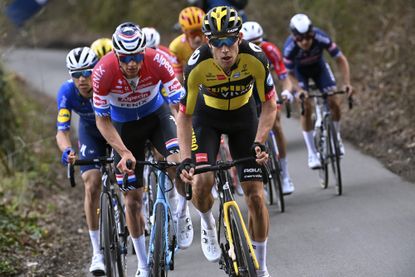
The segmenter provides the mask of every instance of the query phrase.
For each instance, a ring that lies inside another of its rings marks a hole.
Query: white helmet
[[[154,28],[150,27],[146,27],[142,28],[142,32],[143,32],[146,38],[146,47],[152,48],[156,48],[159,46],[160,42],[160,35],[158,31]]]
[[[243,34],[243,39],[250,41],[255,41],[259,40],[262,41],[262,38],[264,34],[263,30],[260,24],[254,21],[248,21],[243,23],[241,31]]]
[[[290,23],[290,28],[291,32],[295,35],[302,35],[312,31],[313,27],[312,23],[308,16],[304,14],[296,14],[291,18]]]
[[[127,54],[125,55],[133,54],[144,51],[146,44],[146,39],[144,35],[139,26],[134,23],[130,22],[126,22],[119,25],[116,29],[112,37],[112,42],[114,51],[118,54]]]
[[[88,47],[79,47],[74,49],[73,49],[67,54],[66,59],[66,65],[68,69],[68,70],[73,71],[93,68],[98,61],[98,58],[94,51]]]

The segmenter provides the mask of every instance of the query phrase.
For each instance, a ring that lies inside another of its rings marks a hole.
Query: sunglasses
[[[313,33],[309,34],[311,33],[303,35],[297,35],[295,36],[295,40],[298,42],[300,42],[305,39],[305,40],[309,40],[314,38],[314,34]]]
[[[127,63],[127,64],[132,61],[134,61],[138,63],[144,60],[144,53],[136,53],[138,54],[126,55],[118,55],[119,60],[123,63]]]
[[[91,70],[93,69],[85,69],[87,70],[74,71],[70,72],[71,77],[77,79],[78,79],[82,76],[86,78],[90,77],[91,76],[93,71]]]
[[[226,36],[228,37],[213,38],[209,39],[209,44],[217,48],[221,48],[221,47],[225,46],[229,47],[235,44],[239,37],[237,36]]]

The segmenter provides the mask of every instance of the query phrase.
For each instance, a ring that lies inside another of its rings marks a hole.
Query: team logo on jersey
[[[196,151],[198,148],[198,146],[196,136],[193,129],[192,130],[192,142],[191,149],[192,151]]]
[[[70,111],[67,109],[60,109],[58,114],[58,118],[57,119],[59,123],[64,123],[69,121],[70,119]]]
[[[200,50],[198,49],[196,49],[191,56],[188,61],[188,65],[190,66],[195,64],[198,60],[200,56]]]
[[[153,60],[157,62],[158,63],[160,67],[162,67],[166,68],[170,75],[173,76],[174,76],[174,71],[172,66],[168,60],[167,60],[163,54],[161,54],[157,53],[154,57]]]
[[[240,74],[242,73],[238,72],[234,74],[233,77],[234,78],[238,78],[242,75]]]
[[[219,80],[226,80],[226,76],[222,74],[218,74],[220,75],[216,75],[218,81]]]
[[[249,45],[252,50],[256,52],[262,52],[262,49],[257,45],[253,43],[249,42]]]

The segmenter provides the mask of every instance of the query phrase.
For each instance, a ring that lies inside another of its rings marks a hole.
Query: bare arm
[[[259,118],[259,122],[256,136],[255,141],[264,144],[268,136],[269,132],[271,129],[276,116],[277,107],[275,97],[274,95],[271,99],[262,103],[262,111]]]
[[[182,112],[178,112],[177,119],[177,133],[179,142],[180,152],[180,159],[183,160],[187,158],[191,158],[191,154],[192,134],[192,116],[186,114]]]
[[[70,134],[69,130],[64,131],[58,130],[56,136],[57,145],[62,152],[67,148],[72,146],[70,138]]]
[[[343,78],[343,82],[344,90],[349,93],[349,95],[353,94],[353,89],[350,82],[350,70],[348,61],[346,57],[342,54],[340,56],[336,58],[337,66],[338,66]]]
[[[133,163],[133,169],[135,166],[136,160],[130,151],[124,144],[121,138],[115,128],[112,124],[110,117],[106,117],[96,116],[96,123],[99,130],[103,136],[106,140],[117,153],[121,156],[121,160],[117,166],[120,171],[124,172],[133,173],[133,171],[126,168],[126,162],[129,158]]]

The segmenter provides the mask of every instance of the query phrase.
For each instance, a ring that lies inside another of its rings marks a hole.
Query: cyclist
[[[170,52],[174,55],[176,59],[173,63],[174,68],[176,73],[176,76],[181,83],[183,83],[183,70],[186,63],[190,56],[192,55],[193,51],[204,43],[204,36],[201,29],[202,27],[202,21],[205,14],[201,8],[195,7],[187,7],[180,12],[179,17],[179,22],[181,29],[183,33],[177,37],[170,43],[169,48]]]
[[[243,34],[243,38],[261,47],[262,50],[266,55],[271,64],[271,69],[274,69],[276,75],[281,82],[283,90],[281,94],[282,98],[290,102],[294,99],[291,93],[292,87],[291,83],[287,75],[287,71],[283,62],[281,52],[275,44],[264,40],[264,34],[263,29],[259,23],[254,21],[248,21],[243,23],[241,31]],[[286,155],[286,141],[282,129],[280,114],[280,109],[278,109],[276,118],[274,122],[273,129],[276,135],[282,172],[283,182],[283,187],[282,189],[284,194],[291,194],[294,190],[294,186],[288,172],[288,165]]]
[[[343,77],[343,90],[347,92],[350,97],[353,93],[353,88],[350,82],[350,73],[348,60],[338,47],[327,34],[318,28],[314,27],[308,16],[304,14],[295,14],[290,21],[290,25],[291,34],[286,40],[283,51],[284,63],[289,73],[289,77],[293,82],[294,86],[300,90],[297,96],[302,94],[306,95],[309,88],[308,80],[312,79],[322,93],[327,93],[336,89],[336,81],[328,63],[323,59],[323,51],[327,50],[331,57],[335,59]],[[301,119],[304,139],[308,150],[308,166],[313,169],[321,167],[320,160],[318,156],[314,141],[312,119],[313,106],[312,99],[306,97],[304,104],[305,111]],[[329,104],[332,112],[334,125],[337,132],[339,141],[341,154],[344,155],[344,147],[340,135],[340,112],[339,99],[335,96],[329,98]]]
[[[78,128],[78,136],[79,154],[82,159],[92,159],[105,155],[106,147],[106,141],[101,135],[97,128],[93,108],[91,102],[93,94],[91,76],[94,65],[98,62],[98,58],[90,48],[86,47],[80,47],[71,50],[66,57],[66,65],[72,78],[62,84],[57,95],[57,105],[58,109],[57,124],[57,132],[56,136],[57,144],[62,153],[61,161],[65,165],[75,160],[76,151],[72,146],[70,136],[71,115],[73,111],[80,116]],[[92,166],[81,166],[81,174],[84,185],[85,198],[84,201],[84,208],[91,241],[93,250],[93,255],[91,264],[89,270],[94,276],[105,275],[105,268],[103,255],[99,243],[99,218],[97,214],[101,184],[101,175],[98,167]]]
[[[128,22],[118,25],[112,37],[113,51],[101,59],[95,67],[93,72],[94,106],[98,128],[104,137],[115,151],[115,158],[117,165],[117,182],[122,183],[123,173],[129,174],[127,187],[120,187],[124,192],[125,197],[127,225],[137,254],[138,264],[137,276],[146,276],[150,273],[147,263],[144,230],[144,220],[141,212],[143,193],[142,183],[143,167],[135,165],[137,160],[144,160],[145,141],[150,140],[159,152],[170,161],[175,162],[179,161],[175,121],[160,93],[159,84],[162,83],[169,96],[184,93],[184,89],[175,77],[173,69],[167,58],[162,54],[150,48],[146,48],[146,39],[140,28],[135,23]],[[181,213],[178,222],[178,245],[183,249],[191,245],[193,237],[193,231],[188,207],[185,197],[180,197],[179,205]],[[184,195],[184,188],[181,180],[177,179],[175,185],[180,194]],[[132,160],[132,169],[128,169],[126,164],[127,160]],[[174,170],[169,172],[174,178]]]
[[[268,210],[265,203],[262,179],[261,164],[266,163],[268,157],[264,144],[276,115],[275,85],[268,69],[268,62],[265,55],[259,47],[242,39],[241,29],[242,22],[235,9],[227,6],[220,6],[209,11],[203,21],[203,31],[208,40],[208,44],[202,46],[192,54],[185,70],[185,85],[186,93],[180,102],[180,108],[178,116],[178,135],[181,151],[182,164],[176,169],[183,181],[193,184],[193,204],[198,210],[201,217],[201,244],[204,255],[211,262],[219,261],[221,254],[221,250],[218,245],[215,222],[211,209],[214,201],[210,192],[214,182],[214,174],[211,172],[193,176],[194,163],[198,165],[215,163],[222,133],[227,134],[232,157],[237,159],[255,154],[257,162],[248,162],[237,168],[249,211],[249,229],[260,265],[258,276],[268,276],[265,257],[269,222]],[[257,85],[258,93],[262,107],[262,112],[258,120],[255,101],[252,96],[255,81]],[[192,139],[192,120],[195,135]]]
[[[98,57],[100,59],[109,52],[112,51],[112,43],[111,39],[107,38],[99,38],[92,43],[90,47],[95,53]]]

